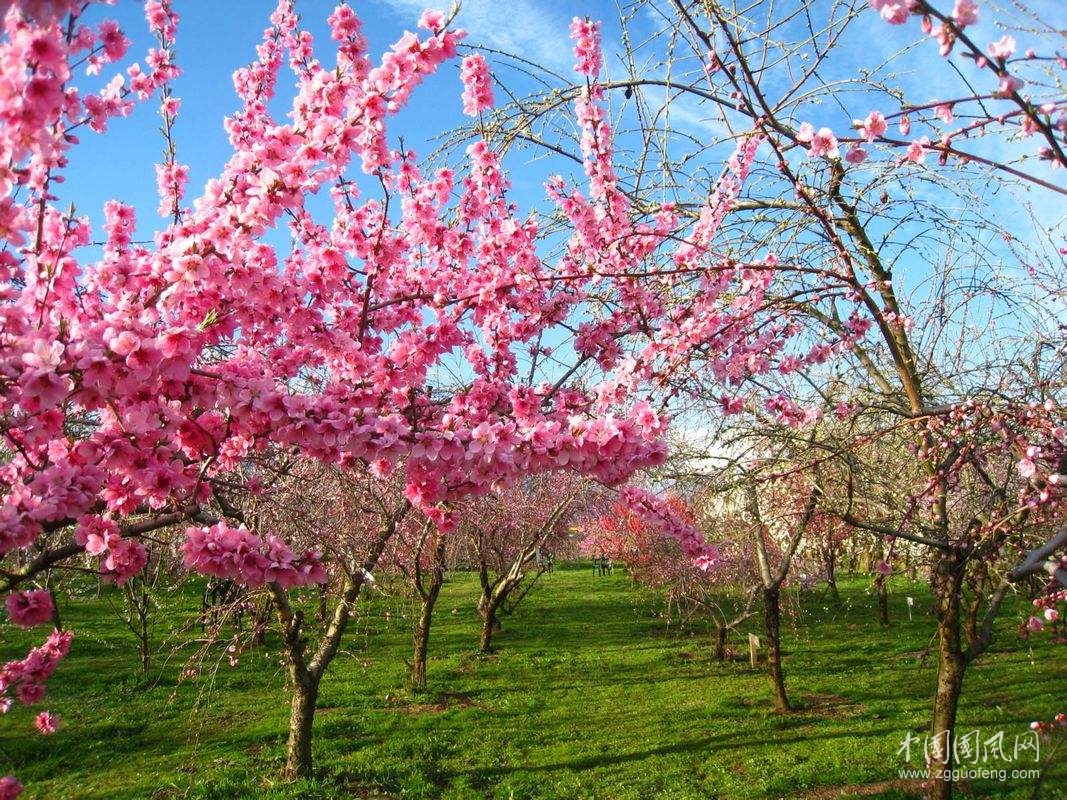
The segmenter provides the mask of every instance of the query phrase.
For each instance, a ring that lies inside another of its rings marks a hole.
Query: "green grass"
[[[315,728],[316,780],[287,784],[276,780],[284,755],[288,700],[276,639],[240,653],[237,667],[228,666],[224,643],[212,647],[196,678],[178,679],[195,648],[179,630],[196,613],[196,587],[166,599],[156,634],[164,640],[150,683],[137,683],[135,645],[106,602],[89,596],[62,609],[77,634],[71,655],[51,682],[46,706],[64,717],[54,737],[29,736],[33,714],[19,707],[0,723],[0,771],[19,774],[30,798],[450,798],[670,798],[917,797],[915,788],[894,783],[902,763],[896,751],[908,729],[921,734],[926,725],[935,669],[915,661],[933,633],[923,586],[894,584],[891,628],[879,627],[868,578],[845,582],[841,612],[829,607],[818,592],[808,594],[784,630],[786,677],[797,713],[779,717],[771,711],[768,681],[743,660],[715,663],[706,631],[671,628],[653,613],[655,605],[622,574],[595,578],[584,565],[566,565],[544,578],[513,616],[504,618],[496,654],[477,657],[476,577],[462,573],[451,576],[440,599],[431,648],[428,693],[414,696],[405,688],[412,608],[401,596],[378,597],[365,606],[323,684]],[[1065,650],[1042,638],[1027,645],[1015,635],[1021,608],[1006,610],[993,650],[968,674],[960,722],[963,730],[1008,731],[1008,744],[1030,722],[1064,709]],[[964,787],[964,797],[1029,798],[1033,781],[977,781]],[[1062,796],[1067,770],[1060,762],[1046,776],[1044,798]],[[15,656],[31,637],[0,639],[0,659]],[[917,597],[915,621],[907,621],[904,594]]]

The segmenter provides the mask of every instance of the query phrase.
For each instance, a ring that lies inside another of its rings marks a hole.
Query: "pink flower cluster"
[[[24,705],[29,706],[38,703],[45,695],[47,679],[51,677],[59,663],[68,653],[73,636],[72,632],[54,630],[42,645],[31,649],[24,659],[7,662],[0,670],[0,713],[5,713],[12,707],[12,695]]]
[[[1067,459],[1067,427],[1063,423],[1063,410],[1051,399],[1041,403],[1033,402],[992,404],[969,400],[954,406],[946,414],[932,417],[926,424],[930,445],[918,452],[922,458],[944,457],[944,453],[957,449],[960,455],[953,460],[951,472],[939,472],[931,481],[924,496],[946,482],[957,482],[970,470],[988,471],[1003,458],[1014,453],[1014,465],[1019,479],[1017,483],[1018,505],[1029,510],[1031,524],[1052,523],[1060,512],[1067,480],[1061,472]],[[992,532],[998,523],[994,520],[988,523]],[[978,531],[976,536],[989,531]]]
[[[1034,612],[1026,621],[1025,626],[1027,630],[1034,632],[1042,631],[1046,624],[1053,624],[1060,620],[1061,614],[1059,609],[1060,605],[1067,602],[1067,589],[1056,588],[1057,584],[1053,583],[1042,597],[1036,598],[1033,602]],[[1067,570],[1067,554],[1060,556],[1060,567]]]
[[[264,539],[243,526],[234,528],[222,521],[209,527],[189,528],[182,548],[185,568],[207,575],[234,580],[247,586],[260,586],[266,583],[277,583],[285,588],[324,583],[328,578],[321,562],[321,555],[310,551],[299,557],[279,538],[269,533]]]
[[[869,143],[882,136],[886,133],[887,127],[886,120],[883,113],[877,110],[870,112],[866,118],[862,121],[855,121],[854,126],[858,129],[865,140]]]
[[[835,158],[839,156],[838,142],[830,128],[822,127],[816,131],[810,123],[805,122],[800,125],[797,134],[797,141],[809,144],[809,154],[813,157],[824,157]]]
[[[600,41],[600,22],[576,17],[572,21],[570,28],[571,37],[574,41],[574,51],[576,62],[574,67],[575,71],[590,78],[596,78],[602,67],[602,57]]]
[[[665,536],[677,541],[688,558],[701,570],[709,570],[716,566],[719,558],[718,549],[709,545],[704,536],[692,523],[682,518],[668,502],[646,490],[631,486],[623,489],[620,493],[620,499],[630,510],[647,524],[657,529]]]
[[[484,57],[479,54],[464,57],[461,66],[461,78],[464,88],[462,95],[464,113],[477,118],[482,112],[491,108],[493,104],[492,82],[488,67]]]
[[[979,4],[974,0],[955,0],[951,11],[943,12],[917,0],[869,0],[870,5],[887,22],[900,25],[913,16],[919,18],[923,33],[937,41],[941,56],[948,57],[956,46],[961,46],[976,68],[988,71],[997,78],[997,85],[990,93],[993,98],[1009,101],[1016,108],[993,111],[987,103],[988,96],[977,93],[949,103],[930,102],[913,106],[918,111],[933,109],[933,116],[947,126],[956,121],[956,129],[942,129],[933,144],[928,136],[911,141],[899,163],[922,163],[931,147],[939,150],[938,164],[944,165],[951,156],[965,162],[974,156],[1002,167],[997,156],[962,152],[953,147],[954,140],[975,139],[975,133],[985,137],[998,128],[1006,128],[1007,135],[1029,137],[1039,134],[1048,144],[1037,151],[1038,158],[1057,168],[1064,167],[1062,149],[1057,142],[1057,131],[1066,126],[1062,93],[1050,94],[1045,102],[1022,92],[1028,81],[1014,73],[1016,61],[1033,61],[1039,57],[1033,48],[1025,50],[1025,59],[1011,59],[1016,51],[1016,40],[1008,34],[989,44],[983,52],[964,31],[979,22]],[[868,154],[855,144],[845,156],[850,163],[862,163]],[[903,136],[909,136],[911,121],[909,113],[901,113],[900,130]],[[956,115],[955,104],[967,104],[967,112]],[[1060,67],[1067,67],[1067,61],[1056,55],[1056,60]],[[1045,82],[1044,75],[1039,79],[1031,79],[1038,87]]]
[[[25,590],[12,592],[7,598],[5,605],[11,621],[17,626],[23,628],[30,628],[51,621],[55,611],[54,603],[50,592],[43,589],[37,590]]]
[[[39,733],[43,735],[50,735],[55,733],[58,729],[60,717],[48,711],[42,711],[35,717],[34,724]]]
[[[107,579],[120,585],[143,569],[147,562],[148,554],[142,543],[132,538],[124,538],[120,533],[118,525],[111,519],[93,515],[83,515],[79,519],[74,532],[75,542],[85,548],[86,553],[92,556],[103,556],[101,574]]]
[[[24,787],[15,777],[11,775],[0,777],[0,800],[15,800],[23,791]]]
[[[916,0],[869,0],[872,9],[878,11],[883,20],[891,24],[904,24],[917,5]]]

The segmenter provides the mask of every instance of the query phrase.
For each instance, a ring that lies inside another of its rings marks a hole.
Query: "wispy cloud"
[[[573,62],[573,56],[568,36],[569,15],[558,13],[560,5],[527,0],[463,0],[457,23],[469,32],[469,41],[474,44],[483,44],[546,66],[555,70],[568,72]],[[409,20],[414,20],[425,8],[436,5],[428,0],[378,0]],[[447,7],[447,3],[438,2],[437,7]]]

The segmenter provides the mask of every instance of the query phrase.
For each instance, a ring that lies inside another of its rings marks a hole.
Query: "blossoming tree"
[[[574,476],[558,474],[530,478],[501,493],[469,498],[458,510],[463,520],[459,530],[463,544],[478,572],[481,591],[477,607],[482,620],[479,649],[483,653],[491,652],[493,635],[500,628],[499,615],[517,604],[546,568],[544,556],[567,546],[573,525],[597,505],[599,498],[595,486]]]
[[[677,541],[664,535],[655,521],[633,511],[624,502],[616,502],[605,512],[582,525],[581,551],[592,556],[603,555],[625,566],[631,578],[637,583],[662,593],[668,619],[701,616],[710,620],[715,630],[714,657],[721,662],[727,658],[728,634],[754,615],[753,607],[759,588],[751,537],[736,535],[741,528],[740,520],[723,521],[723,529],[730,528],[729,536],[713,537],[716,554],[714,569],[701,569],[682,549]],[[694,510],[680,497],[675,495],[664,498],[664,503],[676,516],[692,525],[696,524]],[[702,524],[701,531],[707,538],[711,532]]]
[[[179,18],[167,0],[146,1],[146,19],[159,45],[122,70],[129,42],[115,23],[89,24],[86,4],[72,0],[4,3],[0,66],[0,593],[11,594],[15,622],[40,619],[42,602],[24,591],[43,570],[88,560],[110,580],[123,582],[145,565],[145,537],[178,526],[187,569],[271,589],[284,613],[284,593],[327,579],[318,542],[296,551],[276,531],[235,525],[216,490],[254,455],[275,447],[329,464],[366,466],[382,476],[398,468],[406,500],[445,530],[455,522],[442,503],[552,470],[569,470],[613,484],[664,458],[664,415],[644,399],[645,387],[662,385],[698,352],[732,376],[772,370],[792,329],[782,316],[769,323],[761,317],[773,273],[770,253],[746,262],[717,253],[713,242],[762,139],[744,138],[694,223],[671,204],[637,205],[621,190],[613,159],[613,136],[596,79],[602,61],[595,25],[575,26],[577,66],[586,86],[574,99],[587,190],[553,176],[547,195],[569,227],[570,239],[558,258],[544,259],[538,247],[545,221],[512,204],[501,156],[485,138],[469,146],[462,171],[420,169],[414,152],[391,147],[388,125],[426,76],[454,57],[462,35],[441,12],[429,12],[375,63],[354,11],[342,4],[330,16],[330,60],[323,61],[290,0],[278,2],[253,62],[233,75],[240,106],[224,123],[233,154],[195,197],[187,198],[188,168],[179,161],[180,101],[173,91]],[[134,238],[136,224],[152,214],[117,200],[107,202],[100,248],[88,219],[58,201],[69,163],[78,157],[78,136],[103,135],[144,102],[159,102],[166,156],[158,168],[159,214],[149,241]],[[5,667],[0,692],[34,704],[72,635],[58,630],[19,667]],[[492,107],[491,85],[484,59],[469,55],[461,65],[464,111],[482,121]],[[79,69],[113,75],[100,92],[82,88]],[[320,192],[333,202],[327,215],[309,201]],[[291,773],[305,774],[311,761],[300,752]],[[288,232],[289,245],[277,245],[276,229]]]

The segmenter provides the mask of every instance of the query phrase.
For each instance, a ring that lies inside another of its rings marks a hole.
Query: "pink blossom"
[[[208,575],[237,581],[248,586],[259,586],[269,582],[276,582],[286,588],[322,583],[326,580],[325,569],[321,566],[321,554],[309,552],[299,557],[281,539],[269,534],[265,540],[243,526],[234,529],[224,522],[203,528],[189,528],[182,548],[186,568]]]
[[[727,414],[736,414],[741,413],[744,409],[744,399],[740,397],[732,397],[724,396],[720,398],[720,406],[723,412]]]
[[[814,132],[810,123],[803,123],[800,128],[797,136],[798,140],[810,142],[809,147],[809,155],[816,157],[837,157],[839,153],[837,140],[830,128],[823,127]]]
[[[109,340],[109,347],[118,355],[123,356],[127,356],[135,350],[140,347],[140,340],[138,336],[131,331],[120,331]]]
[[[1056,622],[1059,618],[1059,613],[1058,609],[1054,608],[1045,608],[1044,613],[1045,619],[1049,622]]]
[[[1008,35],[1004,35],[1001,39],[991,43],[988,47],[988,52],[991,58],[998,59],[1006,59],[1012,56],[1015,51],[1016,45],[1014,38]]]
[[[7,598],[6,603],[7,612],[12,622],[17,626],[23,628],[29,628],[51,621],[55,610],[53,600],[50,592],[43,589],[37,590],[24,590],[12,592]]]
[[[18,686],[16,692],[18,698],[21,703],[26,706],[31,706],[41,701],[45,695],[46,691],[45,684],[41,681],[35,680],[30,677],[25,677]]]
[[[335,41],[342,42],[353,39],[361,35],[361,22],[349,4],[339,4],[327,18],[330,28],[331,36]]]
[[[879,575],[886,576],[891,575],[893,571],[892,566],[884,560],[881,560],[876,563],[875,570]]]
[[[593,79],[599,74],[602,64],[600,37],[600,23],[574,16],[570,28],[571,37],[574,42],[574,52],[576,60],[574,71]]]
[[[134,539],[115,536],[109,540],[107,555],[103,562],[103,568],[101,572],[105,579],[115,583],[121,585],[141,571],[147,562],[148,557],[147,552],[142,544]]]
[[[977,23],[978,18],[978,6],[975,0],[956,0],[952,13],[952,17],[960,28]]]
[[[162,3],[157,0],[150,0],[145,5],[145,17],[152,31],[161,34],[166,38],[172,38],[176,31],[176,26],[179,19],[177,14],[171,8],[169,3]]]
[[[13,775],[8,775],[0,778],[0,800],[15,800],[23,792],[23,786]]]
[[[835,416],[839,419],[844,420],[849,418],[855,413],[856,409],[853,404],[851,404],[845,401],[839,401],[835,408]]]
[[[1007,98],[1020,90],[1025,83],[1020,79],[1007,73],[1000,75],[1000,81],[997,88],[993,93],[995,97],[1002,98]]]
[[[116,22],[107,19],[99,25],[98,36],[103,49],[106,60],[112,62],[121,59],[126,53],[130,44],[128,38],[124,35]]]
[[[845,161],[851,164],[862,164],[868,157],[868,152],[863,148],[858,145],[852,145],[846,152]]]
[[[68,654],[73,634],[69,631],[54,630],[42,645],[31,649],[24,659],[10,661],[0,667],[0,708],[6,709],[10,707],[10,700],[7,694],[13,690],[15,695],[23,705],[32,705],[40,701],[45,693],[45,683],[54,672],[60,660]]]
[[[435,9],[427,9],[421,15],[417,23],[419,27],[435,33],[439,32],[444,29],[445,20],[445,16],[442,11]]]
[[[464,113],[476,118],[482,112],[491,108],[493,104],[493,99],[491,79],[486,61],[481,55],[476,54],[465,57],[462,62],[461,77],[464,87],[462,96]]]
[[[887,126],[885,118],[882,112],[876,110],[870,112],[864,121],[853,123],[857,126],[867,142],[872,142],[877,138],[882,136],[886,132]]]
[[[34,723],[38,731],[43,735],[50,735],[55,733],[58,728],[60,717],[47,711],[42,711],[36,717]]]
[[[1019,473],[1023,478],[1028,479],[1034,475],[1036,471],[1036,466],[1033,460],[1028,457],[1023,457],[1017,464],[1017,469]]]
[[[924,136],[912,141],[906,150],[905,159],[914,163],[921,163],[924,161],[926,152],[930,144],[929,138]]]
[[[677,541],[685,554],[696,566],[705,571],[713,568],[718,561],[719,553],[717,548],[708,545],[702,533],[690,522],[682,518],[669,502],[643,489],[635,487],[626,487],[620,494],[620,501],[647,524],[658,530],[664,535]]]
[[[80,517],[74,534],[75,542],[83,546],[90,555],[98,556],[105,552],[111,539],[118,536],[119,528],[115,522],[104,518],[90,515]]]
[[[943,121],[944,123],[949,124],[953,121],[953,103],[942,103],[935,105],[934,110],[935,116]]]
[[[879,12],[883,20],[891,24],[901,24],[906,22],[911,12],[913,0],[869,0],[872,9]]]

